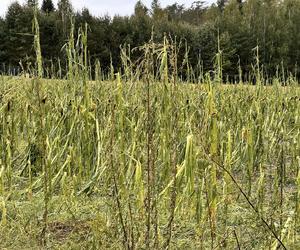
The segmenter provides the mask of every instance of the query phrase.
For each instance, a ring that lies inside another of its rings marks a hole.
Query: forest
[[[75,28],[75,38],[79,28],[88,23],[88,47],[91,68],[98,59],[104,71],[108,71],[111,64],[117,69],[121,67],[121,48],[132,50],[131,60],[138,60],[140,53],[134,49],[146,43],[153,37],[153,41],[162,42],[165,35],[178,42],[180,48],[178,55],[179,64],[184,65],[188,62],[192,69],[205,72],[213,71],[216,52],[222,51],[223,62],[222,66],[224,79],[234,83],[241,72],[244,80],[248,80],[258,59],[261,66],[260,72],[266,79],[276,76],[284,80],[290,75],[299,76],[300,46],[300,0],[246,0],[220,0],[210,6],[203,1],[196,1],[190,6],[181,5],[176,3],[163,8],[158,0],[153,0],[149,9],[141,1],[137,1],[132,16],[93,16],[86,7],[80,11],[75,11],[70,0],[60,0],[56,7],[51,0],[43,0],[38,11],[43,62],[44,66],[50,73],[51,69],[61,67],[66,70],[66,54],[64,47],[69,37],[72,24]],[[33,8],[36,4],[36,0],[28,0],[23,6],[16,1],[10,5],[4,17],[0,19],[0,71],[6,73],[17,74],[34,66],[35,60],[32,25],[33,15]]]

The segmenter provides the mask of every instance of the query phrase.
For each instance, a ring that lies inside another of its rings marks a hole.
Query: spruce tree
[[[49,13],[54,11],[55,10],[54,5],[52,1],[53,0],[43,0],[41,10],[46,13]]]

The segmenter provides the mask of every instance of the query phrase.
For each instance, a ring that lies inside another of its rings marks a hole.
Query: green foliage
[[[75,30],[87,23],[89,32],[88,37],[89,55],[93,66],[98,59],[104,72],[110,68],[110,54],[113,59],[113,65],[116,69],[121,67],[120,46],[131,44],[131,48],[141,46],[150,39],[154,28],[153,38],[157,42],[162,42],[165,34],[183,44],[187,41],[189,45],[188,57],[191,71],[201,71],[206,72],[214,69],[213,64],[215,55],[218,50],[217,41],[219,36],[223,62],[223,81],[237,82],[241,79],[256,82],[253,72],[253,67],[255,60],[252,50],[258,46],[262,77],[265,82],[280,72],[282,80],[291,74],[298,77],[300,73],[299,66],[300,56],[299,43],[300,39],[298,29],[300,23],[299,0],[272,1],[248,0],[244,2],[233,0],[229,1],[219,1],[217,5],[206,6],[202,1],[196,1],[190,6],[173,4],[163,8],[158,1],[153,1],[149,10],[141,1],[137,1],[133,15],[125,17],[118,16],[114,17],[94,17],[86,8],[74,14]],[[19,64],[20,60],[24,69],[32,67],[34,55],[32,44],[31,22],[33,15],[33,8],[35,1],[31,1],[26,5],[12,3],[5,17],[0,23],[1,54],[0,61],[0,70],[22,70]],[[43,0],[41,11],[38,15],[41,33],[41,43],[45,65],[49,73],[51,68],[61,67],[63,76],[65,75],[67,62],[65,53],[60,53],[67,40],[71,30],[70,23],[74,11],[70,0],[59,0],[56,11],[51,0]],[[183,48],[178,51],[179,61],[183,61],[186,56],[186,52]],[[141,55],[137,51],[131,54],[131,59],[138,59]],[[186,72],[182,69],[182,77],[186,77]],[[74,35],[77,40],[77,34]]]
[[[43,0],[42,4],[41,9],[43,12],[48,13],[53,12],[55,10],[54,5],[52,1],[53,0]]]

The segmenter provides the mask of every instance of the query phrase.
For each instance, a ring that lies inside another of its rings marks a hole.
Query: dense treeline
[[[218,44],[222,53],[224,77],[233,80],[241,71],[245,77],[254,70],[259,54],[260,69],[265,76],[284,75],[288,74],[299,75],[300,47],[300,0],[246,0],[220,0],[215,4],[208,7],[201,1],[195,1],[191,7],[175,4],[162,8],[158,0],[153,0],[150,10],[141,1],[137,1],[133,16],[111,16],[94,17],[86,8],[79,12],[74,12],[70,0],[60,0],[56,7],[51,0],[43,0],[39,14],[39,20],[41,36],[41,43],[45,67],[65,67],[65,57],[64,46],[69,36],[72,19],[77,31],[84,23],[88,23],[88,45],[92,66],[98,58],[103,68],[108,69],[112,63],[116,68],[120,68],[120,46],[133,48],[145,44],[153,35],[155,41],[161,42],[165,35],[176,38],[181,47],[179,54],[179,64],[188,60],[191,66],[201,68],[206,72],[214,68],[214,57],[218,51]],[[28,0],[26,4],[21,5],[17,2],[12,3],[9,7],[4,18],[0,19],[0,67],[1,71],[19,72],[23,68],[25,70],[33,66],[35,60],[33,43],[32,26],[33,13],[36,0]],[[132,59],[138,58],[138,52],[131,54]]]

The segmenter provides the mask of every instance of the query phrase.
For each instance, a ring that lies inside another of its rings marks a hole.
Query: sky
[[[113,15],[117,14],[122,15],[131,15],[134,11],[134,7],[137,1],[138,0],[70,0],[75,10],[80,10],[84,7],[87,7],[93,15],[97,16],[101,16],[106,14]],[[176,2],[180,4],[184,4],[188,7],[196,0],[160,0],[162,7],[172,4]],[[4,0],[0,0],[0,16],[4,16],[9,5],[16,0]],[[150,7],[152,0],[141,0],[146,6]],[[26,0],[17,0],[20,4],[26,2]],[[210,3],[214,0],[206,0],[206,2]],[[58,0],[53,0],[56,6]],[[40,4],[43,0],[39,0]]]

